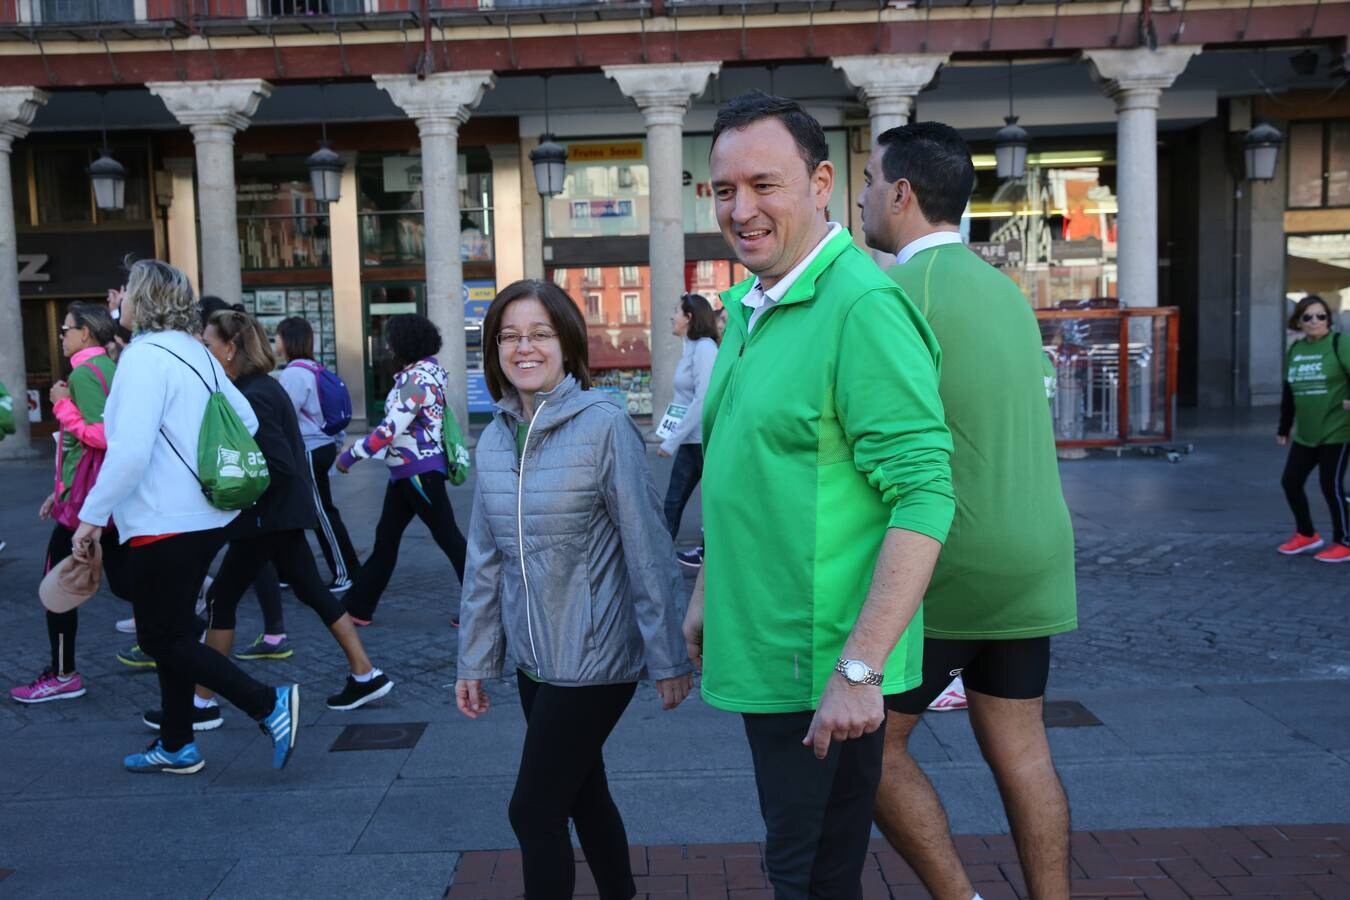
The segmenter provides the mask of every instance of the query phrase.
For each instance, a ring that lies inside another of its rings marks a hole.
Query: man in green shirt
[[[883,695],[908,690],[920,682],[921,623],[915,614],[953,513],[949,458],[952,445],[937,392],[939,349],[920,313],[838,224],[827,221],[834,172],[821,126],[795,102],[752,92],[727,103],[715,121],[710,166],[716,211],[723,236],[753,276],[722,295],[730,318],[703,402],[705,555],[684,628],[691,658],[703,669],[702,696],[713,707],[743,714],[766,828],[766,865],[777,898],[858,898],[881,768],[885,717]]]
[[[889,273],[923,313],[943,349],[940,395],[954,442],[952,475],[958,508],[923,604],[925,631],[923,682],[917,689],[889,698],[885,767],[876,810],[880,828],[939,900],[970,900],[974,892],[953,846],[939,797],[907,751],[907,740],[920,715],[956,674],[964,677],[973,729],[1000,787],[1031,897],[1069,897],[1068,803],[1052,762],[1041,715],[1049,667],[1049,636],[1076,628],[1076,599],[1072,526],[1062,494],[1046,393],[1040,332],[1032,310],[1016,285],[962,244],[958,225],[974,185],[974,171],[968,148],[955,129],[936,123],[918,123],[880,134],[867,165],[858,202],[868,245],[899,256]]]

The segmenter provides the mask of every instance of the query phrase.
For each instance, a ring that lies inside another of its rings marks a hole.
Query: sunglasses
[[[1315,321],[1326,321],[1328,318],[1328,314],[1324,313],[1306,313],[1301,316],[1301,321],[1307,323]]]

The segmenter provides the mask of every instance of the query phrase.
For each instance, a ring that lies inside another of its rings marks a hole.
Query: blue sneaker
[[[273,766],[277,769],[284,768],[296,743],[299,708],[299,691],[298,684],[276,687],[276,701],[273,711],[259,723],[260,729],[272,739],[274,745]]]
[[[158,772],[183,775],[196,773],[204,767],[205,761],[194,743],[189,743],[174,753],[165,752],[161,741],[157,739],[143,752],[129,755],[124,758],[124,766],[128,771],[136,773],[151,773]]]

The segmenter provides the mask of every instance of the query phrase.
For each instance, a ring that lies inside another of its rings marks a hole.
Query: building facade
[[[1350,298],[1350,92],[1344,86],[1350,0],[1028,0],[1016,5],[985,0],[800,0],[727,4],[693,0],[0,0],[0,244],[0,381],[36,394],[35,431],[52,422],[45,391],[64,371],[56,335],[67,301],[100,298],[124,281],[124,260],[155,255],[187,270],[205,293],[244,303],[266,325],[301,314],[316,327],[316,355],[349,382],[358,418],[378,417],[389,382],[382,324],[398,312],[423,311],[448,335],[442,361],[463,379],[454,394],[461,416],[490,409],[481,374],[480,316],[497,289],[520,277],[549,278],[569,292],[587,322],[597,383],[623,393],[636,416],[664,408],[680,347],[668,324],[682,291],[714,295],[744,275],[717,232],[707,165],[713,117],[722,101],[752,87],[798,99],[824,124],[837,176],[830,216],[850,227],[872,134],[914,118],[949,122],[969,138],[979,177],[963,228],[972,245],[1011,276],[1038,308],[1111,297],[1126,305],[1181,308],[1180,402],[1211,407],[1276,401],[1288,299],[1316,289],[1338,308]],[[1241,138],[1256,120],[1271,120],[1287,137],[1273,182],[1246,181]],[[996,177],[993,134],[1014,113],[1033,139],[1024,177]],[[122,209],[98,210],[86,170],[105,144],[128,172]],[[562,193],[541,199],[528,157],[546,131],[569,150]],[[344,163],[339,201],[316,203],[305,162],[324,134]]]

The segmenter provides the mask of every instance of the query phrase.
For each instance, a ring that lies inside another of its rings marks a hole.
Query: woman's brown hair
[[[221,339],[233,344],[237,352],[235,364],[239,377],[270,373],[276,366],[276,360],[269,341],[263,328],[253,317],[243,312],[228,309],[213,313],[208,320],[208,327],[213,327]]]
[[[717,315],[706,298],[699,293],[687,293],[681,296],[681,310],[691,318],[686,335],[688,339],[697,341],[702,338],[708,338],[717,343],[721,342],[717,327]]]
[[[1328,318],[1328,327],[1330,328],[1335,324],[1330,308],[1320,296],[1315,294],[1309,294],[1298,301],[1288,321],[1288,326],[1291,331],[1301,331],[1302,317],[1309,308],[1315,305],[1320,305],[1327,314]]]
[[[288,317],[277,324],[276,332],[288,360],[312,360],[314,339],[312,326],[306,319],[299,317]]]
[[[573,376],[584,391],[591,387],[586,324],[577,306],[561,288],[548,281],[526,279],[512,283],[497,294],[485,315],[482,340],[485,378],[489,392],[495,401],[514,389],[502,370],[497,349],[497,339],[505,310],[513,302],[523,299],[537,299],[544,307],[561,346],[564,371]]]

